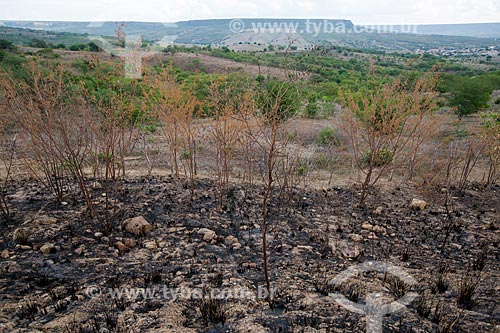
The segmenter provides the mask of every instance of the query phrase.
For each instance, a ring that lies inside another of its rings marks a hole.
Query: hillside
[[[41,30],[26,29],[6,27],[0,27],[0,39],[8,40],[17,45],[29,45],[33,39],[37,39],[42,40],[50,44],[62,44],[71,45],[83,43],[88,43],[89,39],[85,35],[67,32],[56,32]]]
[[[290,40],[294,40],[299,49],[306,49],[324,41],[344,46],[367,49],[410,51],[419,49],[444,48],[482,48],[500,45],[500,24],[443,25],[421,26],[417,27],[418,34],[374,33],[348,20],[320,20],[262,19],[243,19],[238,21],[237,33],[230,27],[232,20],[223,19],[219,20],[197,20],[172,23],[130,22],[121,23],[117,22],[54,22],[8,21],[0,22],[4,26],[1,31],[11,41],[23,43],[26,35],[34,35],[38,30],[42,35],[38,37],[55,43],[51,40],[66,40],[71,39],[71,43],[81,42],[81,34],[100,36],[114,36],[118,28],[123,29],[127,35],[141,35],[145,40],[157,42],[187,44],[229,46],[241,50],[258,50],[264,48],[244,45],[287,45]],[[325,28],[326,24],[342,28],[340,32],[333,32]],[[6,27],[23,29],[22,31],[10,30]]]

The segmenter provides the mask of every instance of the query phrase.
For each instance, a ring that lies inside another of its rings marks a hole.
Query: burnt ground
[[[196,294],[185,293],[174,300],[165,290],[233,290],[241,287],[253,295],[264,283],[261,255],[261,188],[232,184],[220,206],[215,183],[209,180],[197,180],[195,195],[191,201],[188,182],[167,177],[145,178],[125,181],[107,218],[113,226],[106,232],[106,214],[102,210],[97,221],[90,220],[81,199],[68,197],[65,203],[56,203],[48,192],[36,182],[28,180],[11,185],[9,199],[14,215],[9,221],[2,220],[0,244],[0,331],[13,332],[55,331],[62,332],[365,332],[365,315],[351,312],[335,302],[332,294],[340,293],[361,304],[372,291],[384,292],[386,302],[411,291],[420,294],[406,309],[383,317],[384,332],[495,332],[500,322],[500,248],[500,193],[498,186],[487,189],[472,186],[462,192],[454,192],[448,212],[443,205],[446,194],[441,188],[423,211],[412,209],[409,203],[420,195],[408,186],[380,190],[372,195],[364,209],[354,206],[359,193],[345,188],[331,188],[323,190],[297,190],[282,196],[277,189],[271,205],[269,239],[271,284],[276,290],[271,309],[265,299],[251,297],[199,300]],[[361,273],[338,285],[328,283],[347,267],[374,260],[393,265],[415,278],[416,284],[398,283],[396,278],[382,273],[370,272]],[[135,235],[123,229],[124,219],[142,216],[153,225],[153,230],[143,235]],[[110,296],[110,290],[137,290],[142,287],[154,294]],[[105,199],[97,185],[94,196],[101,204]],[[471,303],[464,295],[468,288],[474,291]]]

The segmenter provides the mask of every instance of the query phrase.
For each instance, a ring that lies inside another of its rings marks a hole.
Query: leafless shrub
[[[407,169],[406,171],[408,180],[414,180],[416,176],[421,176],[425,169],[425,164],[428,164],[431,157],[427,155],[426,146],[435,146],[436,139],[442,134],[443,129],[442,122],[444,122],[442,115],[436,113],[434,114],[425,116],[421,119],[417,117],[409,119],[413,122],[421,122],[415,129],[413,133],[409,138],[408,146],[409,148],[402,151],[401,160],[407,161]]]
[[[492,113],[481,114],[483,120],[481,130],[479,134],[483,144],[488,164],[488,171],[485,180],[486,185],[490,185],[496,183],[500,180],[500,117],[498,113]]]
[[[29,154],[25,161],[26,166],[43,182],[51,189],[58,201],[62,201],[65,193],[65,188],[68,183],[67,175],[71,175],[75,179],[84,198],[91,216],[96,216],[90,193],[86,185],[86,177],[84,171],[86,160],[90,152],[90,108],[81,91],[81,87],[77,83],[67,82],[63,66],[43,68],[41,63],[31,62],[28,68],[29,77],[27,81],[16,81],[8,79],[2,81],[2,85],[7,94],[8,104],[14,115],[16,122],[19,126]],[[39,177],[39,170],[43,172],[43,177]]]
[[[488,250],[486,246],[484,246],[474,259],[471,265],[471,269],[476,272],[480,272],[483,271],[486,265],[487,261],[488,254]]]
[[[103,297],[95,301],[96,302],[90,310],[90,318],[85,328],[85,330],[92,332],[100,332],[105,331],[117,333],[124,333],[129,331],[127,327],[123,321],[119,319],[119,314],[120,310],[115,306],[115,301]]]
[[[444,293],[449,287],[449,283],[447,271],[447,268],[441,268],[443,269],[438,268],[437,272],[434,273],[431,285],[431,289],[432,293],[436,294],[439,293]]]
[[[220,323],[224,323],[226,319],[226,316],[222,301],[218,299],[213,297],[209,293],[209,296],[203,297],[199,302],[198,307],[200,311],[203,321],[207,327],[210,323],[215,324]]]
[[[472,172],[479,160],[482,155],[485,148],[482,142],[475,138],[471,138],[465,141],[465,150],[459,177],[458,187],[461,191],[465,188]]]
[[[463,313],[459,311],[458,313],[452,314],[449,313],[449,309],[448,312],[442,301],[438,301],[435,307],[432,319],[433,322],[438,325],[438,333],[448,333],[455,332],[458,325],[463,316]]]
[[[2,113],[0,116],[0,212],[6,221],[11,215],[7,199],[8,183],[11,177],[17,139],[17,135],[7,133],[6,126],[7,120]],[[2,110],[6,110],[3,107]]]
[[[170,156],[171,173],[178,177],[181,163],[184,167],[184,173],[190,178],[191,192],[192,197],[194,194],[194,180],[197,173],[197,134],[198,128],[195,123],[195,113],[199,106],[199,104],[193,92],[187,87],[178,83],[171,67],[167,67],[153,79],[152,86],[154,92],[147,96],[147,101],[153,105],[163,126],[164,133],[168,143]]]
[[[475,302],[475,295],[481,281],[481,277],[479,273],[476,273],[469,269],[462,277],[458,287],[457,302],[462,308],[469,310],[474,306]]]
[[[240,148],[239,144],[245,141],[240,139],[246,126],[245,120],[248,115],[253,113],[255,108],[252,93],[244,88],[239,87],[240,82],[233,81],[226,77],[222,77],[211,84],[209,91],[209,102],[212,109],[212,113],[213,121],[210,125],[209,136],[214,141],[216,151],[215,158],[217,173],[219,196],[219,203],[222,205],[223,196],[228,184],[232,169],[232,164],[234,156]],[[251,171],[251,166],[247,168]]]
[[[160,159],[161,155],[161,144],[158,139],[156,133],[156,129],[145,127],[140,132],[140,140],[142,143],[142,147],[146,163],[148,176],[151,176],[153,172],[153,168],[157,165]]]
[[[24,304],[20,306],[19,311],[20,314],[22,318],[26,318],[31,321],[34,321],[40,309],[40,305],[38,303],[34,302],[30,299],[28,299]]]
[[[300,149],[295,147],[287,147],[289,142],[281,142],[285,148],[280,157],[279,162],[277,165],[276,178],[281,190],[281,195],[284,201],[290,199],[293,192],[293,189],[301,185],[306,186],[308,177],[310,170],[310,161],[304,158]]]
[[[283,130],[286,126],[287,119],[292,112],[293,105],[293,101],[289,100],[290,96],[298,96],[294,92],[295,86],[287,82],[274,82],[272,87],[263,88],[261,93],[260,108],[260,126],[263,130],[262,135],[256,142],[264,156],[265,165],[263,181],[264,183],[264,193],[262,201],[262,224],[261,228],[262,242],[262,249],[264,272],[267,291],[271,291],[268,261],[267,238],[267,234],[269,222],[269,206],[272,199],[272,194],[273,186],[276,180],[276,171],[280,158],[283,154],[284,147],[279,143],[280,136],[288,132]],[[268,297],[268,303],[272,308],[272,300]]]
[[[391,275],[387,275],[387,273],[384,274],[383,282],[382,282],[385,288],[397,299],[398,299],[402,297],[411,290],[412,286],[408,284],[404,281],[401,279]]]
[[[121,181],[126,175],[126,165],[125,158],[132,153],[140,137],[139,129],[145,107],[139,99],[142,94],[139,89],[136,82],[131,81],[125,90],[124,83],[107,82],[108,89],[105,94],[87,91],[87,99],[91,104],[91,111],[88,131],[92,134],[89,144],[91,151],[89,161],[93,170],[94,180],[102,185],[104,196],[104,214],[105,228],[108,233],[113,226],[114,217],[121,188]],[[102,80],[109,80],[108,77]]]
[[[105,195],[105,217],[107,228],[111,226],[109,212],[114,205],[110,203],[117,190],[118,180],[125,176],[125,158],[132,150],[138,138],[136,127],[137,121],[141,120],[137,114],[141,114],[138,89],[134,82],[115,82],[101,73],[95,74],[107,82],[107,91],[95,91],[72,78],[63,65],[55,66],[33,62],[28,65],[28,77],[26,81],[7,79],[2,81],[2,87],[8,97],[8,105],[14,116],[22,137],[26,152],[24,159],[25,164],[40,181],[50,188],[58,201],[62,202],[69,189],[75,182],[85,202],[90,216],[94,218],[100,217],[96,209],[97,202],[93,199],[87,169],[91,166],[95,180],[102,183]]]
[[[419,295],[417,303],[416,308],[417,313],[423,318],[429,318],[432,312],[432,302],[430,298],[430,296],[428,292],[424,292]]]

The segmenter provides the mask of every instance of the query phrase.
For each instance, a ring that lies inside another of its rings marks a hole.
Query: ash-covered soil
[[[14,216],[8,221],[2,220],[0,244],[0,331],[15,332],[366,332],[365,314],[352,312],[335,301],[336,294],[341,294],[361,307],[375,291],[384,295],[378,302],[391,302],[406,293],[415,292],[420,295],[401,311],[383,316],[383,332],[495,332],[500,322],[500,248],[500,187],[473,187],[450,194],[439,188],[423,210],[411,206],[412,199],[423,199],[409,187],[396,187],[373,194],[364,208],[356,207],[358,193],[349,189],[296,190],[292,193],[282,193],[276,188],[270,208],[270,227],[268,235],[270,276],[273,293],[272,308],[264,297],[265,286],[261,249],[261,188],[232,184],[220,205],[215,181],[199,180],[192,200],[187,181],[164,177],[132,180],[120,184],[120,193],[109,199],[113,206],[106,213],[102,207],[106,199],[97,185],[94,194],[100,208],[97,221],[88,217],[84,203],[78,198],[57,204],[48,192],[37,183],[28,181],[11,184],[9,200]],[[338,284],[330,282],[349,267],[376,260],[397,267],[398,271],[414,278],[414,283],[403,283],[392,275],[373,271],[361,272]],[[133,224],[146,222],[136,234],[132,232]],[[444,205],[447,194],[450,199],[447,210]],[[205,293],[205,301],[199,300],[201,293]]]

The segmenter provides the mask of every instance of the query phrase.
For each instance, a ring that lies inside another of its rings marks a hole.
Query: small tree
[[[188,87],[177,82],[177,78],[172,67],[163,68],[163,71],[157,75],[152,84],[153,90],[148,97],[148,100],[154,104],[159,118],[163,126],[164,132],[169,146],[171,166],[171,171],[177,178],[179,175],[179,166],[180,162],[185,163],[185,174],[189,176],[191,187],[191,195],[194,196],[194,179],[197,173],[196,155],[197,153],[197,128],[194,122],[195,118],[195,112],[199,107],[199,103],[195,96],[194,92]]]
[[[90,110],[89,105],[77,85],[68,80],[63,66],[44,68],[39,63],[33,62],[29,64],[27,81],[15,81],[11,79],[2,80],[2,87],[7,96],[8,104],[20,129],[23,138],[27,145],[28,155],[25,159],[26,165],[33,173],[37,177],[52,190],[57,200],[62,202],[65,192],[65,188],[68,183],[67,175],[71,175],[76,180],[91,216],[96,217],[94,206],[86,181],[84,170],[86,160],[90,151]],[[43,172],[43,177],[39,177],[39,170]]]
[[[261,227],[262,245],[262,253],[266,288],[270,293],[271,283],[269,271],[269,255],[267,247],[267,235],[269,223],[269,206],[272,199],[272,194],[273,186],[276,180],[275,175],[280,157],[283,156],[284,146],[279,142],[280,136],[284,138],[283,134],[287,132],[282,130],[286,127],[286,122],[295,111],[298,104],[298,92],[295,85],[287,81],[273,81],[269,82],[263,82],[259,91],[258,103],[260,126],[253,127],[249,127],[249,134],[263,153],[265,163],[263,179],[264,187],[264,193],[262,201],[262,223]],[[269,295],[268,302],[272,308],[273,301]],[[253,128],[257,128],[257,132],[252,132]]]
[[[12,42],[7,40],[1,39],[0,40],[0,50],[15,50],[15,47]]]
[[[347,92],[342,93],[346,108],[344,114],[344,126],[349,136],[354,162],[364,176],[361,186],[361,194],[359,204],[364,205],[370,189],[378,182],[380,178],[396,168],[401,162],[398,158],[405,153],[416,150],[418,146],[412,145],[413,139],[425,121],[436,108],[435,100],[436,94],[434,90],[436,79],[436,75],[426,75],[409,86],[406,81],[399,79],[387,84],[374,83],[374,88],[370,90],[363,90],[357,93]]]
[[[143,95],[137,82],[124,79],[116,81],[97,72],[98,77],[104,82],[107,89],[88,90],[86,99],[90,101],[91,107],[90,118],[88,130],[91,134],[91,140],[89,144],[92,152],[90,160],[94,174],[94,179],[100,183],[105,194],[104,205],[105,232],[111,231],[113,225],[118,198],[121,188],[121,180],[126,178],[126,157],[131,154],[140,137],[139,126],[143,120],[143,105],[139,98]]]
[[[252,93],[245,88],[241,89],[241,87],[247,87],[243,83],[228,77],[222,77],[211,84],[209,91],[209,101],[212,111],[213,121],[210,126],[210,136],[215,144],[216,150],[216,161],[219,192],[219,201],[221,205],[226,187],[227,187],[232,167],[232,161],[242,141],[240,139],[245,128],[245,116],[253,111],[254,106]]]
[[[480,134],[482,139],[488,161],[488,172],[485,181],[487,185],[490,185],[496,183],[500,180],[500,114],[498,113],[491,112],[481,114],[482,122],[482,126]]]
[[[16,145],[16,137],[15,133],[8,133],[8,128],[11,122],[10,117],[5,106],[0,104],[0,177],[0,213],[6,220],[11,216],[7,198],[7,190],[8,182],[11,176],[11,174]]]

